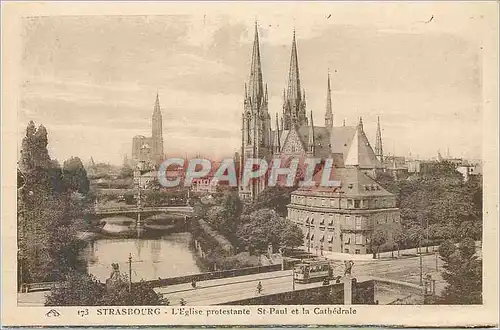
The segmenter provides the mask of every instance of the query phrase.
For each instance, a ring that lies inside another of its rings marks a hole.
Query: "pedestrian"
[[[193,289],[196,289],[196,281],[193,279],[191,283]]]
[[[262,284],[260,280],[257,285],[257,293],[259,294],[261,293],[263,288],[262,289]]]

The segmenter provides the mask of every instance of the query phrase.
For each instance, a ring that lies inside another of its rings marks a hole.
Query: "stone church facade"
[[[301,85],[296,37],[294,31],[293,35],[287,88],[283,90],[283,103],[281,111],[281,119],[276,112],[274,130],[271,126],[271,118],[268,107],[269,96],[267,90],[267,84],[264,84],[263,79],[258,29],[256,23],[249,79],[245,85],[244,106],[241,125],[241,150],[239,163],[243,166],[246,159],[253,158],[265,159],[269,162],[272,158],[309,157],[315,157],[323,159],[332,158],[335,167],[354,166],[372,177],[376,177],[377,172],[383,169],[382,141],[379,121],[377,127],[377,136],[375,152],[372,148],[365,134],[362,119],[359,119],[359,124],[354,126],[334,126],[329,73],[327,81],[327,96],[324,120],[324,126],[314,125],[312,111],[307,116],[306,94],[305,90]],[[246,200],[254,200],[266,187],[267,177],[253,181],[249,186],[239,186],[239,196]]]
[[[162,116],[158,94],[157,93],[152,118],[152,134],[149,138],[141,135],[134,136],[132,142],[132,165],[136,165],[137,163],[141,162],[152,168],[160,164],[164,159],[164,152],[162,128]]]
[[[396,198],[376,182],[377,174],[384,170],[383,161],[383,152],[380,120],[377,120],[376,142],[374,151],[365,133],[363,121],[361,117],[355,126],[334,126],[330,81],[328,73],[324,122],[324,126],[314,125],[312,111],[307,112],[306,95],[305,90],[301,85],[296,37],[294,31],[292,44],[287,88],[283,92],[283,105],[281,111],[281,118],[276,114],[274,129],[272,129],[268,105],[269,98],[267,88],[263,81],[258,30],[256,24],[249,80],[245,85],[244,108],[242,119],[241,154],[240,164],[244,164],[247,158],[264,158],[269,162],[274,158],[288,159],[294,157],[300,158],[309,157],[332,159],[334,167],[330,179],[341,182],[340,187],[301,187],[292,193],[291,202],[288,206],[288,219],[297,224],[304,234],[304,248],[311,252],[323,253],[325,251],[360,254],[371,253],[371,236],[375,229],[380,228],[387,234],[387,243],[391,243],[393,230],[400,226],[400,213],[396,205]],[[265,189],[268,178],[264,176],[248,185],[239,187],[240,198],[252,201]],[[321,178],[315,177],[314,182],[320,182]]]

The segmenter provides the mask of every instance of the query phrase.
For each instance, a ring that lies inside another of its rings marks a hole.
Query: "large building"
[[[163,137],[162,130],[162,115],[158,95],[157,93],[152,118],[152,133],[151,137],[147,137],[140,135],[134,136],[132,142],[132,165],[135,165],[139,162],[143,162],[151,167],[155,167],[163,161],[164,157]]]
[[[372,253],[370,241],[372,234],[377,227],[385,231],[388,243],[392,242],[392,234],[394,229],[400,226],[400,213],[396,205],[396,197],[387,191],[369,176],[357,168],[348,166],[341,168],[335,168],[331,178],[341,182],[341,187],[322,187],[300,188],[292,193],[291,202],[288,206],[288,219],[297,224],[304,234],[304,248],[309,252],[321,254],[325,251],[359,254]]]
[[[271,127],[271,118],[268,107],[268,97],[267,86],[263,81],[258,30],[256,24],[249,79],[245,85],[244,108],[242,115],[241,155],[240,164],[245,164],[245,160],[251,158],[265,159],[269,162],[273,157],[285,158],[294,157],[318,157],[323,159],[332,158],[336,167],[353,166],[373,177],[383,166],[381,162],[383,158],[382,141],[379,121],[377,127],[376,154],[372,149],[365,134],[362,119],[354,126],[334,126],[329,73],[327,80],[327,93],[324,126],[314,125],[311,110],[308,119],[305,89],[301,86],[296,38],[294,31],[293,35],[287,88],[283,92],[283,103],[280,120],[277,112],[274,131]],[[248,200],[254,200],[266,187],[267,177],[263,176],[247,185],[241,185],[238,192],[242,198]]]

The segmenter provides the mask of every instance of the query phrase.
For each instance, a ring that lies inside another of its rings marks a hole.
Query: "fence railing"
[[[41,291],[48,291],[50,290],[57,285],[58,285],[58,282],[41,282],[39,283],[25,283],[21,285],[21,292],[25,293]]]

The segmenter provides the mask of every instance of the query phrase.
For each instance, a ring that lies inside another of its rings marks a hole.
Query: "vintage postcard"
[[[2,322],[3,326],[160,325],[265,325],[498,326],[498,2],[284,2],[43,2],[2,4]]]

